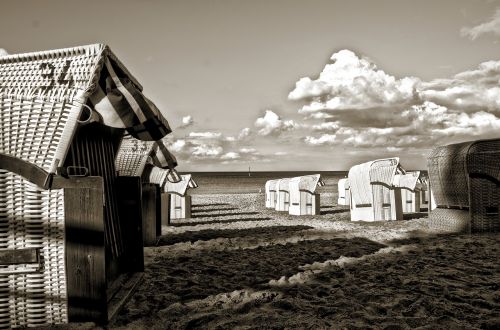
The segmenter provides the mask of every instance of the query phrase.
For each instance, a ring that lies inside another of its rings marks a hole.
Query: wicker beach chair
[[[115,161],[119,145],[125,133],[143,140],[157,140],[170,132],[170,127],[153,103],[142,95],[142,87],[106,45],[97,44],[87,46],[0,57],[0,257],[0,328],[34,327],[71,321],[95,321],[104,323],[117,312],[112,297],[120,298],[114,281],[130,273],[135,282],[140,276],[133,275],[143,270],[142,240],[139,232],[141,215],[134,206],[140,203],[140,188],[136,181],[124,180],[116,176]]]
[[[315,192],[318,186],[324,186],[324,183],[321,179],[320,173],[315,175],[309,175],[292,178],[289,183],[290,198],[289,215],[320,215],[320,194]]]
[[[419,181],[420,171],[415,171],[411,172],[407,172],[404,174],[396,174],[394,179],[393,186],[401,189],[402,211],[404,213],[415,213],[420,212],[420,204],[421,198],[420,193],[421,189],[421,185]]]
[[[167,180],[164,186],[164,190],[170,197],[169,204],[170,202],[170,219],[182,219],[191,217],[191,197],[189,194],[189,189],[198,187],[197,183],[193,179],[191,174],[187,174],[182,176],[181,174],[182,180],[178,182],[172,182]]]
[[[345,206],[349,206],[350,204],[350,187],[349,182],[347,178],[344,178],[339,180],[338,185],[338,197],[337,204],[340,205]]]
[[[500,138],[490,140],[481,140],[449,145],[435,148],[428,157],[429,179],[429,185],[437,207],[430,211],[430,225],[435,228],[448,231],[467,232],[500,232],[500,161]]]
[[[290,178],[285,178],[278,180],[276,184],[276,205],[275,209],[276,211],[287,212],[289,211],[290,197],[290,193],[289,186]]]
[[[265,185],[265,207],[275,209],[276,205],[276,196],[277,194],[276,189],[276,185],[278,181],[279,180],[268,180]]]
[[[350,207],[351,215],[351,221],[370,221],[393,220],[402,220],[401,197],[400,188],[393,185],[395,175],[400,167],[399,162],[399,158],[389,158],[387,159],[376,160],[353,166],[350,170],[348,176],[351,192],[351,203]]]
[[[150,182],[152,163],[156,164],[155,168],[165,172],[163,178],[165,181],[169,176],[172,180],[170,173],[176,173],[174,169],[177,164],[175,157],[166,149],[161,141],[144,141],[138,140],[132,137],[128,137],[123,139],[115,161],[115,165],[119,176],[137,177],[141,177],[142,205],[142,226],[143,242],[145,246],[150,246],[156,243],[157,237],[161,235],[161,228],[162,222],[168,225],[169,221],[168,205],[162,205],[161,188],[165,182]],[[181,179],[178,175],[177,182]],[[145,171],[146,167],[150,170]]]

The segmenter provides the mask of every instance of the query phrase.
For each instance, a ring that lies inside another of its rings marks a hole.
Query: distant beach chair
[[[176,173],[174,169],[177,165],[176,159],[164,146],[162,142],[150,141],[140,141],[131,137],[125,137],[121,144],[115,162],[116,171],[119,176],[136,177],[141,177],[142,195],[142,224],[143,244],[146,246],[154,245],[161,234],[161,228],[162,222],[169,223],[169,215],[161,205],[162,201],[161,196],[161,188],[169,173]],[[152,166],[165,173],[163,182],[150,182],[150,176]],[[182,179],[177,175],[177,182]],[[151,165],[155,162],[158,167]],[[167,167],[168,170],[162,169]]]
[[[192,202],[191,197],[189,193],[189,189],[193,189],[198,187],[197,183],[193,179],[191,174],[187,174],[182,176],[181,174],[182,180],[178,182],[171,182],[167,180],[164,186],[164,191],[170,195],[170,219],[178,219],[191,218],[191,212]]]
[[[376,160],[353,166],[349,171],[348,177],[351,191],[351,206],[350,204],[351,221],[370,221],[393,220],[402,220],[403,216],[401,202],[401,189],[393,185],[395,175],[400,167],[399,158],[389,158],[385,159]]]
[[[289,180],[290,201],[289,212],[290,215],[320,215],[320,194],[315,193],[317,186],[323,186],[324,184],[319,173],[315,175],[310,175],[292,178]]]
[[[152,141],[160,139],[171,131],[167,121],[155,106],[142,93],[142,86],[106,45],[98,44],[78,47],[4,56],[0,57],[0,210],[1,223],[0,234],[0,326],[5,328],[18,327],[37,327],[74,321],[90,321],[105,324],[124,301],[113,297],[125,297],[135,286],[144,269],[143,250],[141,232],[141,187],[139,178],[117,176],[115,164],[118,148],[126,132],[139,140]]]
[[[421,194],[421,189],[422,185],[419,181],[420,171],[415,171],[411,172],[406,172],[406,174],[396,174],[394,180],[394,186],[401,188],[402,212],[405,213],[413,213],[420,212]]]
[[[428,175],[425,175],[421,173],[419,180],[421,185],[420,194],[420,201],[421,209],[425,208],[430,209],[430,197],[429,180]]]
[[[500,138],[490,140],[480,140],[442,146],[435,148],[428,157],[429,181],[431,191],[436,203],[436,208],[430,211],[429,217],[431,227],[451,231],[475,233],[480,232],[500,232]]]
[[[278,180],[268,180],[265,185],[265,199],[266,197],[265,203],[265,207],[267,208],[271,208],[275,209],[276,205],[276,195],[277,197],[276,186]]]
[[[350,204],[350,187],[349,182],[347,178],[344,178],[339,180],[338,185],[338,199],[337,204],[340,205],[345,206],[349,206]]]
[[[289,186],[290,178],[282,178],[284,179],[279,179],[276,184],[276,205],[275,210],[278,211],[288,212],[289,210],[290,196],[289,190]]]

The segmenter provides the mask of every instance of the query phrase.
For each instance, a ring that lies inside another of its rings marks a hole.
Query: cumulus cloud
[[[306,136],[305,141],[308,144],[312,145],[316,145],[333,144],[337,142],[337,138],[335,134],[323,134],[318,138],[311,136]]]
[[[0,57],[3,56],[9,55],[8,54],[8,53],[5,49],[1,48],[0,49]]]
[[[469,37],[472,41],[483,35],[488,34],[492,34],[496,36],[500,36],[500,8],[497,8],[495,14],[487,21],[473,27],[465,27],[461,29],[461,36]]]
[[[240,154],[236,152],[229,152],[223,155],[222,155],[221,159],[224,160],[233,160],[238,159],[240,158]]]
[[[316,131],[337,131],[339,128],[339,122],[323,122],[323,123],[312,125],[312,129]]]
[[[276,136],[286,131],[288,131],[298,127],[298,124],[292,120],[282,120],[277,114],[270,110],[266,110],[264,116],[257,119],[254,123],[255,127],[259,129],[257,133],[262,136],[267,136],[272,135]]]
[[[246,127],[247,128],[243,128],[238,135],[237,139],[239,140],[243,140],[249,137],[251,133],[251,132],[250,128]]]
[[[222,137],[222,133],[218,132],[190,132],[188,136],[192,138],[209,139],[217,139],[221,137]]]
[[[310,145],[335,145],[347,147],[354,147],[369,148],[374,147],[401,148],[429,148],[438,143],[444,144],[449,142],[460,141],[479,137],[484,138],[497,136],[500,129],[500,119],[491,113],[481,111],[470,114],[463,112],[449,109],[440,105],[427,101],[420,105],[413,106],[409,109],[402,112],[401,117],[406,120],[406,126],[380,128],[376,127],[365,128],[353,127],[340,127],[335,134],[324,134],[318,137],[307,136],[305,142]]]
[[[381,70],[371,61],[357,56],[351,51],[344,50],[332,55],[332,62],[326,65],[318,79],[302,78],[296,84],[295,89],[290,92],[289,98],[295,100],[303,100],[307,103],[298,112],[309,114],[309,118],[322,118],[324,122],[311,125],[300,125],[309,129],[303,140],[307,146],[330,146],[362,148],[380,147],[387,151],[393,151],[413,148],[428,149],[437,144],[443,144],[474,139],[496,137],[500,128],[500,61],[489,61],[480,64],[477,68],[459,73],[452,77],[425,82],[413,77],[405,77],[397,79]]]
[[[359,109],[366,109],[383,106],[406,106],[416,102],[418,97],[416,90],[420,80],[414,77],[406,77],[398,79],[380,70],[370,59],[358,57],[354,52],[347,50],[342,50],[331,55],[331,63],[327,64],[317,79],[305,77],[296,82],[296,87],[288,94],[289,100],[302,100],[308,103],[301,108],[300,113],[306,114],[321,113],[328,114],[333,111]]]
[[[191,132],[187,133],[182,137],[175,137],[175,133],[166,137],[165,143],[169,150],[173,152],[181,164],[183,161],[192,162],[196,162],[203,161],[208,164],[244,162],[250,160],[258,160],[263,157],[255,148],[251,147],[241,146],[242,141],[239,139],[243,139],[250,134],[250,130],[247,127],[239,132],[238,139],[229,137],[220,132],[211,131],[201,132]]]
[[[480,64],[476,69],[471,70],[460,73],[449,79],[437,79],[426,83],[422,83],[420,94],[422,99],[443,105],[450,108],[459,109],[465,112],[487,111],[500,113],[500,88],[499,84],[500,78],[500,61],[489,61]]]
[[[185,128],[190,126],[194,124],[194,120],[192,116],[190,115],[186,116],[185,115],[182,119],[181,126],[180,124],[179,128]]]
[[[206,144],[202,143],[204,144],[199,144],[192,147],[192,153],[195,158],[214,158],[222,154],[224,149],[220,146],[215,146],[210,144]]]

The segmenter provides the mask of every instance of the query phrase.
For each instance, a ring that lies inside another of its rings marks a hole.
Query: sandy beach
[[[405,216],[408,220],[400,221],[365,223],[350,222],[348,208],[336,206],[336,193],[321,193],[321,215],[295,217],[264,208],[264,193],[193,195],[193,218],[173,221],[172,226],[164,227],[156,247],[145,248],[145,269],[144,280],[109,328],[116,329],[183,329],[187,328],[214,329],[282,329],[288,328],[381,329],[498,329],[500,325],[500,237],[496,235],[460,235],[434,232],[428,228],[426,213]],[[88,324],[79,327],[93,327]]]

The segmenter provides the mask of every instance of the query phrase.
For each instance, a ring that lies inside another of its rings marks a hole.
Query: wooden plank
[[[143,242],[144,246],[150,246],[155,245],[157,237],[157,206],[156,185],[152,184],[142,184],[142,224]]]
[[[170,218],[171,220],[170,213],[170,198],[169,194],[165,193],[161,193],[160,199],[161,201],[161,210],[160,214],[161,218],[161,225],[165,225],[166,226],[170,225]]]
[[[119,283],[120,287],[115,290],[115,294],[108,303],[108,321],[110,321],[117,315],[120,310],[126,303],[130,298],[143,278],[143,273],[139,272],[137,273],[129,274],[125,274],[121,275],[126,279],[123,281],[115,281]]]
[[[120,267],[122,272],[140,272],[144,271],[144,256],[143,245],[142,222],[142,185],[140,177],[122,177],[118,176],[116,179],[117,190],[117,197],[119,214],[125,246],[125,250],[123,254]]]
[[[184,203],[185,211],[185,218],[191,218],[191,217],[192,199],[190,195],[187,195],[184,197],[185,201],[185,205]]]
[[[34,264],[39,263],[39,248],[25,248],[21,249],[0,249],[0,265],[7,265],[28,264]]]
[[[64,190],[65,205],[66,259],[68,306],[69,322],[92,321],[105,324],[107,317],[106,276],[104,226],[103,183],[100,177],[93,178],[78,178],[78,182],[83,183],[82,187],[74,186]]]
[[[16,157],[11,156],[0,153],[0,168],[19,175],[31,182],[42,188],[46,189],[50,188],[52,175],[50,174],[40,167]]]

